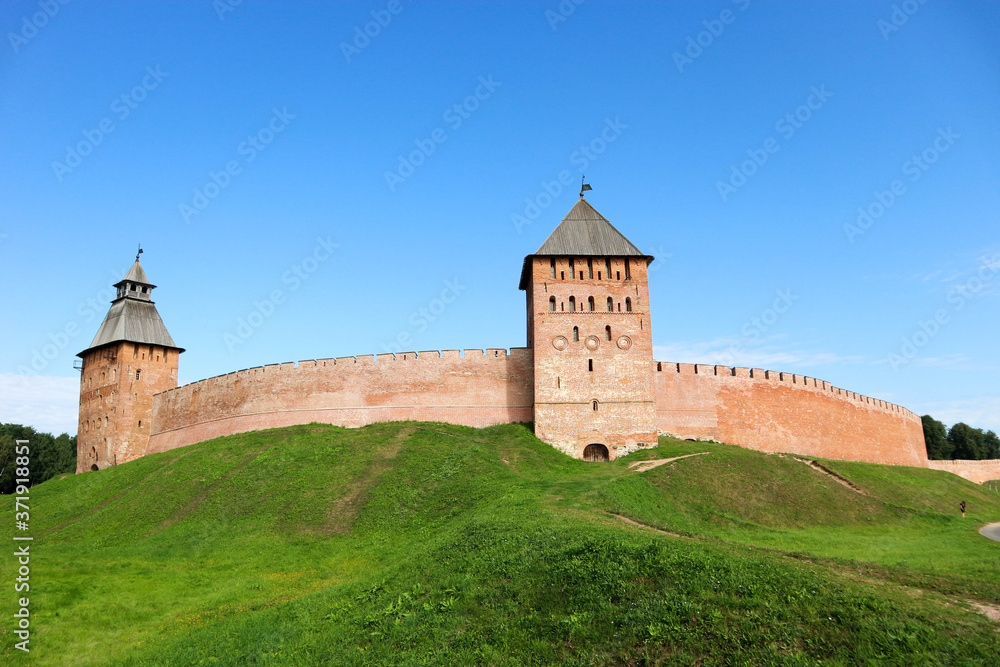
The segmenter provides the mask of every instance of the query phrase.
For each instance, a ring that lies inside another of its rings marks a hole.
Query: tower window
[[[575,312],[576,310],[576,301],[574,296],[570,296],[569,299],[570,310]]]
[[[564,311],[564,302],[560,302],[560,311]]]
[[[588,370],[592,372],[594,369],[593,359],[589,359],[588,362]]]
[[[601,280],[601,275],[602,277],[601,271],[598,271],[598,280]]]
[[[618,312],[621,312],[621,304],[622,303],[618,302],[617,307]]]
[[[610,258],[606,258],[605,262],[606,274],[609,278],[610,279],[612,273],[611,266],[611,262]]]
[[[626,280],[630,280],[631,279],[630,270],[630,263],[628,259],[626,259],[625,262],[624,267],[625,265],[625,270]]]
[[[573,330],[573,341],[578,343],[579,339],[579,331],[578,327],[574,327]]]
[[[550,312],[554,312],[556,309],[556,300],[554,296],[551,296],[549,300],[549,308]]]
[[[610,326],[606,326],[605,331],[606,329],[606,340],[611,342],[612,338],[611,328]]]
[[[595,311],[595,300],[593,296],[592,296],[588,298],[588,303],[589,311],[591,312]]]
[[[141,376],[141,369],[137,369],[136,371],[135,378],[136,380],[140,380]]]
[[[592,400],[592,407],[593,411],[598,411],[598,401],[594,400],[593,402]]]
[[[588,258],[587,262],[588,266],[588,279],[593,279],[594,275],[593,274],[593,263],[592,259]]]
[[[564,271],[560,271],[560,279],[563,280],[565,279],[565,273]]]
[[[626,311],[628,312],[632,312],[632,305],[631,298],[627,297],[626,300]]]
[[[569,258],[569,272],[571,276],[571,280],[575,275],[575,263],[573,258]]]
[[[555,258],[551,258],[550,261],[550,276],[553,280],[556,276],[556,262]]]
[[[613,300],[612,297],[608,297],[607,302],[607,308],[608,312],[613,312],[614,308]]]
[[[621,278],[621,276],[620,271],[616,271],[616,280],[620,280]]]

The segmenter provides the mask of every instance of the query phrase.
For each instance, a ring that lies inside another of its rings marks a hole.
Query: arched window
[[[593,296],[592,296],[588,298],[588,303],[589,311],[591,312],[595,311],[595,300]]]
[[[628,296],[626,299],[626,311],[628,312],[632,312],[632,304],[631,300]]]
[[[574,296],[570,296],[569,299],[570,310],[575,312],[576,310],[576,301]]]
[[[606,326],[606,340],[611,342],[612,338],[611,328],[610,326]]]
[[[579,340],[579,331],[578,327],[573,327],[573,338],[572,338],[574,342],[578,342]]]
[[[592,407],[593,411],[598,411],[599,407],[598,401],[597,400],[593,400],[595,401],[592,401]]]
[[[549,308],[550,312],[554,312],[556,309],[556,300],[554,296],[551,296],[549,300]]]
[[[550,258],[550,277],[555,280],[556,277],[556,262],[555,258]]]
[[[608,297],[607,300],[607,308],[608,312],[613,312],[614,308],[614,305],[612,297]]]

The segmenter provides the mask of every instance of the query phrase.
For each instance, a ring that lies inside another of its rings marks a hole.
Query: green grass
[[[316,424],[228,437],[149,457],[100,472],[52,480],[32,490],[31,656],[12,649],[11,622],[0,627],[2,664],[64,665],[476,665],[839,664],[1000,664],[1000,626],[972,610],[969,603],[1000,604],[1000,546],[975,532],[982,523],[1000,520],[1000,496],[945,472],[828,461],[822,464],[864,490],[863,495],[798,461],[722,445],[661,439],[660,447],[602,465],[572,460],[535,439],[527,427],[512,425],[480,430],[441,424],[403,422],[351,430]],[[697,452],[710,452],[637,473],[629,463]],[[13,581],[14,561],[0,558],[0,577]],[[956,503],[969,503],[969,519],[961,520]],[[10,545],[10,519],[0,535]]]

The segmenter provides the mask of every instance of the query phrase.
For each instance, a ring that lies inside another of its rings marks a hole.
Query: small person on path
[[[964,500],[960,502],[960,508],[962,513],[962,517],[965,518],[966,514],[966,504]]]

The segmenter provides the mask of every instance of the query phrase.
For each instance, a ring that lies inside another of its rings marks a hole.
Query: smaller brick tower
[[[653,258],[641,252],[584,199],[582,191],[579,200],[536,253],[525,258],[519,285],[527,297],[527,344],[534,352],[534,411],[536,436],[569,455],[590,460],[608,460],[657,443],[651,327],[649,315],[647,269]]]
[[[155,286],[149,282],[137,255],[135,262],[123,279],[115,284],[117,294],[91,345],[77,355],[82,359],[78,438],[78,456],[77,473],[101,469],[131,460],[145,454],[151,428],[152,395],[177,386],[178,358],[183,349],[175,345],[151,299],[151,293]]]

